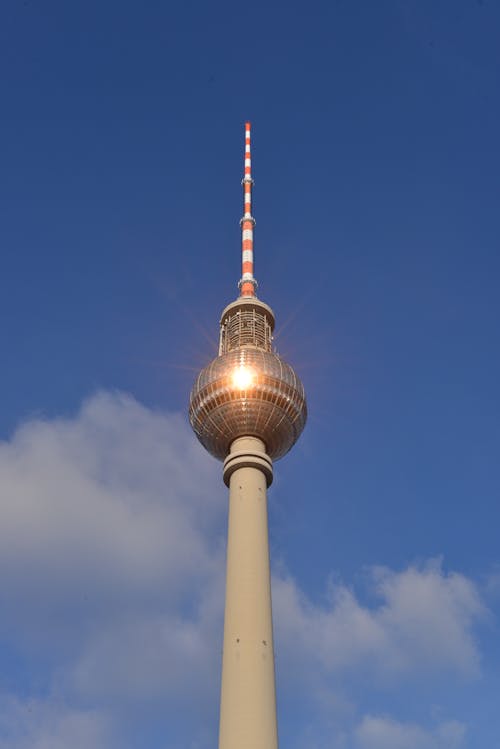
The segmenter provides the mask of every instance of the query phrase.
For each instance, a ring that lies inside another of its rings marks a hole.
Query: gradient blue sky
[[[2,404],[0,434],[0,749],[205,748],[216,746],[226,499],[217,464],[205,455],[187,429],[187,399],[195,372],[215,354],[219,311],[238,294],[243,122],[253,122],[257,275],[260,296],[276,310],[279,352],[297,367],[308,392],[310,420],[298,446],[278,466],[270,500],[281,746],[291,749],[488,749],[500,743],[499,380],[499,355],[500,7],[494,0],[348,0],[278,3],[5,0],[0,11],[0,335]]]

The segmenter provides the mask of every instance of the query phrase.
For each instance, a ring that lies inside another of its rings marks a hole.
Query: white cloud
[[[304,667],[324,674],[360,670],[386,680],[439,672],[452,672],[468,677],[477,675],[479,668],[479,650],[473,634],[473,627],[485,612],[476,585],[463,575],[444,572],[438,562],[431,561],[421,567],[412,566],[401,572],[377,568],[371,573],[371,592],[379,598],[374,607],[362,605],[353,591],[339,583],[331,587],[328,603],[321,605],[312,604],[303,594],[291,578],[279,578],[274,581],[274,602],[278,632],[276,640],[293,653],[303,656],[298,671],[304,679]]]
[[[402,723],[386,717],[366,715],[354,731],[355,749],[458,749],[464,746],[464,742],[466,730],[464,724],[457,721],[444,722],[430,730],[413,723]]]
[[[213,611],[212,603],[206,606],[202,595],[200,600],[195,603],[194,610],[187,613],[170,609],[147,614],[137,611],[131,614],[123,614],[109,622],[103,623],[96,632],[83,643],[77,660],[65,676],[69,684],[80,696],[116,705],[133,705],[137,708],[145,704],[168,701],[168,710],[175,710],[179,703],[195,705],[200,712],[209,702],[215,704],[214,696],[218,685],[222,631],[222,611]],[[223,593],[221,584],[219,593],[208,591],[209,598],[217,596],[222,604]]]
[[[64,703],[48,700],[28,700],[24,701],[4,695],[0,695],[0,749],[73,749],[109,749],[111,733],[108,720],[99,710],[77,710],[67,707]]]
[[[385,603],[378,616],[387,633],[393,652],[392,668],[399,671],[406,671],[414,668],[419,664],[425,668],[432,666],[438,669],[449,668],[469,677],[479,673],[479,650],[473,634],[473,625],[486,614],[477,586],[464,575],[444,572],[439,561],[431,560],[421,569],[411,567],[399,574],[380,567],[374,571],[377,592]]]
[[[214,535],[208,532],[224,506],[224,494],[218,485],[217,468],[196,446],[181,417],[155,414],[124,395],[101,394],[86,402],[77,418],[47,422],[34,421],[21,427],[10,442],[0,446],[0,567],[10,573],[0,577],[0,601],[9,612],[16,630],[23,622],[33,635],[32,614],[49,630],[54,626],[60,635],[59,617],[70,615],[74,623],[130,606],[156,610],[167,601],[179,600],[191,586],[202,586],[220,564],[221,551],[213,549]]]

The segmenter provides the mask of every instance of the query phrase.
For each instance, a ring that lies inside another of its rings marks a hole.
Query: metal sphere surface
[[[257,436],[265,442],[267,452],[272,459],[278,459],[287,453],[295,443],[303,430],[307,416],[304,386],[292,368],[275,353],[252,347],[244,347],[224,354],[216,358],[200,372],[191,392],[189,414],[192,427],[203,446],[215,457],[222,460],[227,456],[231,443],[239,436]]]

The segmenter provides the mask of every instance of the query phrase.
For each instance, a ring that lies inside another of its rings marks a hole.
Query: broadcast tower
[[[273,461],[287,453],[296,442],[304,427],[307,415],[304,388],[291,366],[284,362],[273,349],[274,315],[270,307],[256,297],[257,284],[253,274],[253,231],[255,223],[251,210],[252,185],[250,139],[250,123],[245,124],[244,215],[241,220],[242,236],[242,276],[239,284],[240,296],[223,310],[220,322],[219,354],[198,376],[191,392],[189,412],[191,425],[203,446],[215,457],[223,461],[223,479],[229,490],[229,508],[225,611],[219,737],[219,749],[278,749],[277,727],[266,491],[273,479]]]

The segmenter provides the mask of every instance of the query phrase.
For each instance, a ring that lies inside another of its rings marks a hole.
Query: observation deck
[[[295,372],[272,348],[272,335],[274,328],[274,315],[270,307],[255,297],[241,297],[224,309],[221,319],[219,355],[199,373],[191,392],[189,414],[191,424],[200,442],[215,457],[223,461],[228,455],[231,443],[239,437],[252,436],[260,438],[265,444],[267,454],[275,460],[286,454],[296,442],[305,425],[307,414],[304,387]]]

